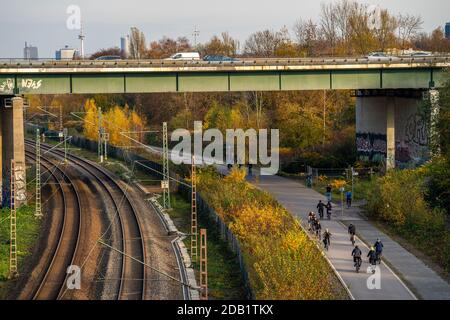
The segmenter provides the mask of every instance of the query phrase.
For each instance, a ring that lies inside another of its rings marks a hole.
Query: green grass
[[[19,273],[25,263],[27,258],[32,252],[34,244],[38,237],[40,228],[40,220],[34,219],[34,206],[23,206],[17,210],[17,234],[18,256]],[[7,291],[12,283],[12,281],[8,280],[9,274],[9,263],[10,247],[9,243],[10,233],[10,221],[9,217],[10,213],[9,209],[6,208],[1,210],[0,231],[0,299],[4,299],[7,295]]]
[[[243,282],[239,267],[238,260],[236,256],[228,247],[226,243],[222,240],[215,224],[211,221],[199,214],[199,227],[207,229],[208,273],[208,287],[210,299],[241,300],[246,299]],[[190,203],[186,201],[178,194],[171,194],[171,200],[172,210],[168,213],[177,227],[181,232],[190,233],[190,220],[191,208]],[[190,237],[187,237],[184,242],[189,251],[190,248]],[[198,267],[196,273],[198,279]]]

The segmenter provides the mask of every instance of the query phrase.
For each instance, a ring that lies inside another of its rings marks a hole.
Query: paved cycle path
[[[368,248],[361,240],[357,239],[357,245],[362,249],[363,255],[363,262],[360,273],[356,273],[351,255],[353,247],[349,239],[347,229],[341,222],[336,219],[341,211],[335,210],[331,221],[325,220],[321,222],[323,231],[327,227],[332,234],[330,250],[326,254],[331,263],[344,282],[355,299],[360,300],[406,300],[417,299],[414,295],[400,279],[386,264],[382,263],[375,275],[366,271],[369,266],[366,256],[368,252]],[[257,182],[253,181],[258,187],[270,193],[288,210],[295,216],[301,219],[304,226],[307,226],[307,216],[309,211],[317,211],[316,206],[319,200],[325,201],[325,197],[313,190],[305,187],[304,185],[293,180],[277,176],[260,176]],[[384,250],[387,254],[390,250],[389,246],[385,244]],[[345,216],[339,218],[345,219]],[[351,220],[355,220],[354,216]],[[358,225],[357,221],[354,225]]]
[[[359,215],[358,209],[345,210],[343,215],[340,207],[335,207],[331,221],[322,220],[322,228],[328,228],[332,234],[331,247],[326,254],[332,264],[347,286],[355,299],[381,299],[398,300],[413,299],[417,298],[393,270],[383,263],[380,268],[380,289],[374,289],[374,278],[368,279],[372,274],[365,273],[369,265],[366,256],[368,249],[365,243],[373,244],[378,237],[382,240],[384,245],[383,257],[408,283],[422,299],[439,299],[450,300],[450,285],[423,262]],[[309,211],[317,211],[316,206],[319,200],[325,201],[325,197],[314,190],[306,187],[302,184],[293,180],[277,176],[259,176],[257,181],[251,178],[252,182],[262,189],[270,193],[287,209],[295,216],[301,219],[303,224],[307,226],[307,216]],[[344,221],[347,224],[351,222],[357,227],[357,235],[363,239],[365,244],[358,237],[357,244],[362,249],[364,257],[362,267],[359,275],[355,272],[351,255],[352,248]]]

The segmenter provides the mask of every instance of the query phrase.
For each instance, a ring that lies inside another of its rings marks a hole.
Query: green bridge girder
[[[51,63],[40,65],[0,65],[0,95],[27,94],[84,94],[107,93],[154,93],[177,92],[226,92],[249,91],[273,91],[359,89],[426,89],[434,87],[440,87],[443,83],[445,69],[449,67],[450,62],[446,59],[435,63],[426,62],[378,63],[358,62],[334,64],[282,64],[269,61],[254,65],[235,66],[227,65],[189,65],[176,66],[132,64],[111,64],[87,62],[77,63]]]

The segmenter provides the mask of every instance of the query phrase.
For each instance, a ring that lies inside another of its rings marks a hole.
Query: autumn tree
[[[83,122],[84,132],[84,136],[88,139],[98,141],[99,132],[98,111],[97,107],[93,99],[89,99],[85,101],[84,110],[85,113]]]
[[[283,40],[280,33],[269,30],[265,30],[263,31],[255,32],[246,40],[244,48],[244,54],[254,57],[274,57],[277,50]]]
[[[218,36],[212,36],[211,40],[202,46],[200,46],[200,50],[203,55],[220,55],[232,57],[236,56],[239,49],[239,41],[231,37],[227,32],[223,32],[220,37]]]
[[[376,46],[376,50],[384,52],[386,49],[391,48],[395,46],[396,38],[395,33],[398,26],[398,20],[393,16],[389,14],[388,10],[381,10],[379,20],[379,25],[374,30],[374,34]]]
[[[92,54],[90,57],[91,60],[94,60],[100,57],[105,56],[119,56],[123,58],[123,55],[121,49],[117,47],[110,47],[112,48],[101,49],[98,51]]]
[[[293,29],[296,40],[300,50],[305,56],[312,56],[317,54],[317,49],[320,41],[321,35],[319,32],[319,26],[311,20],[305,21],[299,19],[295,24]]]
[[[145,57],[147,48],[146,47],[146,41],[144,33],[137,28],[136,27],[132,27],[130,31],[130,55],[132,59],[142,59]]]
[[[364,55],[368,53],[373,50],[374,46],[374,32],[370,29],[369,24],[369,14],[367,10],[366,6],[357,6],[350,17],[349,24],[351,28],[352,32],[352,40],[354,48],[357,54]]]
[[[397,27],[399,45],[402,50],[406,49],[412,39],[422,27],[423,23],[423,19],[419,16],[415,16],[410,14],[399,14],[397,18],[398,28]]]
[[[178,52],[182,52],[191,51],[192,49],[188,39],[185,37],[180,37],[176,40],[168,37],[164,37],[157,41],[153,41],[150,45],[150,47],[147,53],[148,57],[152,59],[160,59],[167,58],[172,55]]]

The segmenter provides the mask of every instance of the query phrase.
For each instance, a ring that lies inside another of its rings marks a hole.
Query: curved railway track
[[[52,253],[52,257],[43,276],[39,281],[39,284],[31,296],[32,300],[55,300],[60,299],[65,287],[66,271],[68,266],[72,265],[76,254],[79,242],[81,229],[81,213],[80,198],[77,190],[73,182],[65,172],[56,166],[48,159],[41,157],[41,163],[42,167],[49,172],[53,179],[59,186],[59,192],[63,210],[62,219],[60,226],[57,233],[57,244]],[[35,158],[35,153],[28,149],[26,153],[28,158]],[[53,172],[51,168],[55,168]]]
[[[126,254],[122,256],[121,267],[121,277],[116,298],[120,300],[136,300],[145,299],[146,285],[146,273],[143,265],[130,258],[130,256],[141,261],[145,262],[145,244],[142,235],[142,229],[135,209],[126,192],[115,179],[104,169],[80,157],[73,155],[68,155],[68,160],[76,166],[83,170],[96,179],[98,183],[106,193],[113,204],[120,230],[121,248],[115,248]],[[50,151],[50,146],[42,145],[42,149],[59,158],[64,158],[64,152],[55,149]],[[27,139],[26,146],[31,146],[35,143]]]

